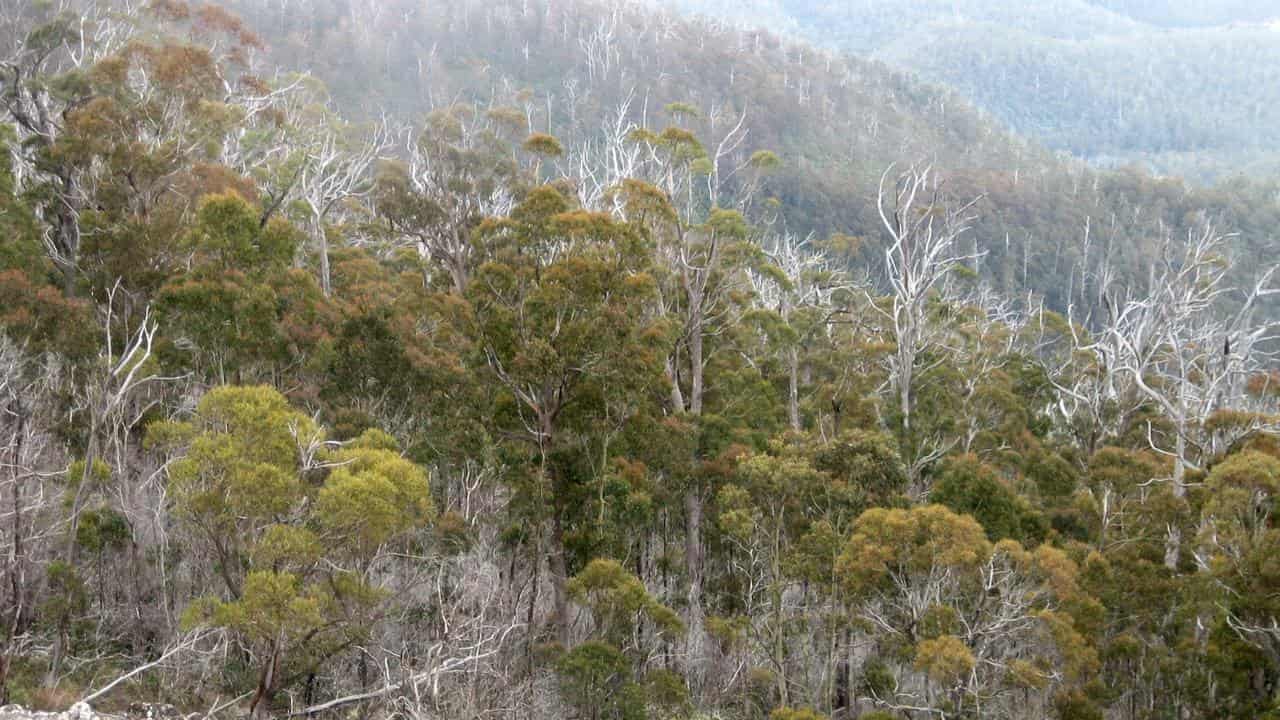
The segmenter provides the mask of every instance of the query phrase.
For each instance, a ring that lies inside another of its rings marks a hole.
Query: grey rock
[[[160,703],[133,703],[129,709],[129,717],[141,720],[171,720],[184,717],[182,713],[177,710],[173,705]]]
[[[62,713],[34,711],[15,705],[0,707],[0,720],[120,720],[114,716],[102,715],[93,710],[87,703],[79,702],[66,711]]]

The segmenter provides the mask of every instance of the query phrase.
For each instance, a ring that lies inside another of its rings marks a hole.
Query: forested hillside
[[[1016,140],[956,99],[871,62],[840,58],[766,34],[687,22],[634,5],[574,0],[135,3],[0,3],[0,703],[61,710],[80,700],[108,710],[164,701],[196,717],[825,720],[1258,718],[1280,715],[1280,605],[1275,594],[1280,459],[1275,186],[1243,181],[1204,191],[1139,173],[1094,171]]]
[[[682,9],[783,30],[825,46],[871,56],[954,89],[1020,133],[1107,167],[1131,162],[1203,182],[1242,174],[1266,176],[1276,174],[1277,79],[1280,75],[1280,33],[1269,21],[1280,16],[1280,4],[1273,2],[1089,2],[1081,0],[1030,3],[989,0],[894,2],[883,0],[825,3],[802,0],[775,0],[739,5],[706,0],[679,0],[671,4]]]
[[[1105,259],[1128,278],[1141,283],[1164,238],[1191,233],[1203,212],[1229,234],[1239,262],[1266,256],[1279,225],[1272,181],[1241,181],[1216,189],[1189,188],[1176,179],[1156,180],[1135,171],[1097,172],[1011,135],[960,97],[921,84],[879,63],[833,55],[758,31],[740,31],[724,25],[690,23],[635,6],[572,1],[533,6],[517,0],[422,3],[411,0],[314,4],[308,13],[294,12],[291,4],[245,2],[235,5],[270,42],[271,56],[286,67],[305,68],[323,80],[342,115],[368,117],[383,109],[402,120],[454,102],[518,109],[532,129],[558,136],[569,152],[558,171],[582,175],[582,157],[618,141],[620,132],[631,124],[659,132],[671,121],[691,130],[709,150],[732,149],[719,163],[739,164],[757,150],[773,152],[778,161],[759,179],[761,202],[777,201],[773,227],[824,239],[835,233],[864,238],[862,264],[877,266],[883,238],[873,200],[882,173],[891,163],[923,160],[935,164],[950,196],[966,201],[983,197],[970,240],[986,254],[972,266],[996,288],[1013,297],[1032,290],[1057,311],[1097,306],[1097,294],[1084,270]],[[875,7],[858,19],[874,31]],[[672,118],[665,109],[674,103],[691,111]],[[1096,9],[1097,23],[1121,22]],[[742,178],[725,169],[725,182],[737,184]],[[1045,6],[1042,26],[1054,10]],[[1280,85],[1259,82],[1259,91]]]

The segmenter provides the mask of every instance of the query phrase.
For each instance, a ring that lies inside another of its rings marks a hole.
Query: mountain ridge
[[[1028,4],[994,0],[931,1],[906,4],[872,0],[855,3],[822,4],[804,0],[757,2],[744,11],[714,0],[677,0],[666,4],[685,12],[736,18],[749,25],[762,21],[824,46],[877,58],[954,89],[1018,132],[1106,167],[1133,161],[1161,173],[1176,174],[1206,184],[1242,172],[1264,178],[1277,170],[1275,119],[1266,109],[1280,105],[1276,80],[1280,67],[1280,39],[1266,23],[1280,15],[1280,5],[1241,3],[1208,12],[1191,3],[1165,3],[1164,13],[1123,2],[1095,3],[1073,0]],[[1044,93],[1051,86],[1058,95]]]
[[[1083,257],[1081,239],[1089,222],[1110,226],[1115,257],[1128,276],[1140,281],[1146,261],[1169,235],[1186,236],[1198,211],[1207,209],[1228,231],[1247,227],[1262,234],[1241,240],[1240,251],[1251,256],[1271,242],[1272,232],[1252,218],[1273,212],[1265,189],[1250,190],[1228,210],[1210,192],[1132,172],[1102,173],[1009,132],[954,91],[916,80],[913,75],[880,62],[818,49],[800,40],[716,22],[692,22],[639,2],[475,2],[452,0],[425,8],[410,2],[336,5],[328,14],[309,17],[273,16],[243,2],[236,7],[264,29],[281,64],[312,68],[344,107],[388,107],[408,118],[454,100],[521,107],[535,129],[556,135],[570,149],[594,141],[629,97],[629,120],[659,130],[675,121],[661,109],[672,103],[690,103],[707,116],[685,118],[708,145],[745,111],[745,152],[775,151],[783,163],[762,188],[781,203],[780,219],[795,233],[867,237],[863,261],[873,264],[882,229],[873,204],[879,177],[890,164],[927,161],[949,178],[949,191],[961,199],[984,196],[974,241],[989,249],[983,273],[996,288],[1017,296],[1034,289],[1058,309],[1090,302],[1083,278],[1104,256]],[[344,32],[363,11],[367,33],[350,40]],[[331,64],[338,58],[351,71],[336,72]]]

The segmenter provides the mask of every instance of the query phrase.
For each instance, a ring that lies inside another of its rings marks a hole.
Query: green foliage
[[[46,580],[52,592],[41,609],[41,616],[51,622],[65,622],[69,617],[83,614],[89,606],[89,591],[84,581],[73,567],[62,561],[53,561],[46,567]]]
[[[917,645],[914,666],[918,670],[925,672],[933,681],[946,686],[951,685],[961,680],[973,670],[975,663],[974,657],[962,640],[952,635],[942,635],[935,638],[923,640]]]
[[[1079,690],[1060,693],[1054,698],[1054,708],[1055,716],[1061,720],[1100,720],[1104,717],[1103,713],[1092,700]]]
[[[300,476],[302,452],[312,443],[323,440],[323,433],[308,417],[292,409],[284,397],[271,388],[226,386],[209,391],[201,400],[191,421],[183,423],[160,423],[148,429],[151,444],[186,452],[168,466],[170,489],[178,516],[190,522],[215,554],[229,593],[239,595],[242,574],[248,570],[247,553],[271,525],[285,521],[304,499],[308,489]]]
[[[870,696],[889,696],[897,689],[897,682],[892,670],[882,659],[872,657],[864,664],[862,675],[862,687]]]
[[[1079,482],[1079,472],[1062,456],[1047,450],[1040,450],[1030,455],[1024,465],[1024,471],[1028,478],[1034,482],[1042,498],[1049,502],[1061,502],[1075,492]]]
[[[286,660],[299,668],[310,669],[368,635],[368,620],[386,596],[367,573],[387,543],[408,536],[434,519],[434,509],[425,471],[395,453],[396,442],[384,432],[371,429],[331,455],[323,450],[324,432],[309,417],[293,409],[282,395],[270,388],[225,386],[210,391],[201,399],[190,422],[162,422],[149,427],[148,442],[155,448],[182,453],[167,466],[176,515],[203,539],[226,589],[193,602],[183,617],[187,626],[214,625],[233,631],[258,651],[269,666]],[[334,468],[316,484],[318,457],[327,455]],[[273,683],[264,689],[268,702],[281,681],[272,673]]]
[[[218,625],[234,630],[255,643],[274,643],[282,632],[293,639],[306,636],[323,622],[320,597],[304,595],[300,580],[295,574],[266,571],[253,571],[246,577],[240,600],[233,602],[215,604],[208,619]],[[189,617],[189,623],[198,618]]]
[[[939,504],[907,510],[875,508],[866,511],[855,522],[852,535],[839,559],[838,571],[855,593],[874,590],[890,573],[904,577],[910,574],[928,574],[936,568],[962,571],[976,568],[990,557],[992,548],[982,527],[969,515],[960,516]]]
[[[570,597],[589,608],[602,637],[619,641],[631,636],[641,618],[649,620],[659,632],[666,635],[676,635],[683,632],[683,625],[675,612],[657,602],[649,593],[639,579],[624,570],[621,565],[612,560],[596,559],[587,564],[585,568],[568,582],[567,589]]]
[[[18,196],[13,173],[13,151],[17,141],[12,126],[0,125],[0,162],[0,236],[7,238],[0,245],[0,273],[15,269],[30,278],[37,278],[46,273],[48,269],[38,231],[37,220],[29,204]]]
[[[854,429],[847,431],[832,442],[816,447],[813,452],[813,463],[816,468],[860,493],[867,505],[890,505],[906,488],[907,478],[896,444],[891,436],[880,432]]]
[[[314,516],[331,548],[349,545],[355,557],[371,557],[379,547],[392,538],[430,522],[434,514],[426,473],[418,466],[389,449],[380,448],[389,438],[374,431],[368,431],[356,441],[355,446],[338,453],[335,459],[340,465],[328,477],[317,495]]]
[[[954,512],[972,515],[985,529],[988,537],[993,541],[1010,538],[1032,546],[1043,540],[1047,529],[1044,519],[998,477],[997,471],[970,455],[950,460],[942,470],[930,494],[931,500],[951,508]]]
[[[530,136],[526,139],[522,146],[525,151],[538,155],[550,157],[559,157],[564,153],[563,148],[559,141],[552,136],[547,134],[538,133]]]
[[[127,518],[109,507],[103,507],[82,512],[76,528],[76,541],[78,545],[92,553],[99,553],[109,550],[117,550],[126,546],[131,541],[131,530]]]
[[[231,269],[266,275],[281,270],[292,261],[299,242],[299,233],[284,221],[276,219],[263,225],[261,212],[243,198],[233,192],[205,197],[198,208],[194,229],[186,241],[200,262],[205,262],[224,270]]]
[[[28,344],[33,352],[58,352],[73,362],[85,362],[96,353],[100,340],[92,324],[92,309],[89,304],[65,296],[54,287],[17,269],[0,270],[0,327],[11,339]]]
[[[646,716],[645,704],[641,689],[631,681],[630,664],[614,646],[598,642],[589,642],[575,647],[558,660],[555,667],[559,680],[560,692],[566,703],[582,717],[594,720],[643,720]]]

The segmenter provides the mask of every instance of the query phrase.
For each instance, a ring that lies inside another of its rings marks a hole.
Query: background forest
[[[954,89],[1010,127],[1051,147],[1108,167],[1132,163],[1202,182],[1241,175],[1275,175],[1275,96],[1280,55],[1280,4],[1272,0],[1056,0],[1030,3],[1005,0],[952,0],[819,2],[815,0],[653,0],[658,3],[753,27],[773,28],[824,46],[868,55]]]
[[[1280,373],[1277,369],[1276,183],[1238,178],[1213,187],[1088,165],[1012,134],[959,96],[872,61],[729,24],[688,20],[641,4],[587,0],[245,0],[223,3],[0,0],[0,690],[0,701],[60,710],[81,699],[108,710],[161,700],[197,716],[811,720],[823,718],[1280,718],[1280,529]],[[1159,16],[1179,28],[1219,22],[1188,6]],[[1107,22],[1152,22],[1115,2]]]

